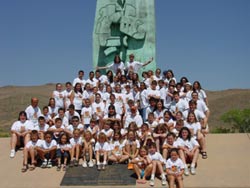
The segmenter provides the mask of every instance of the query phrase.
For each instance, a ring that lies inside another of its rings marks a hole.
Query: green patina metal
[[[94,68],[98,66],[105,66],[112,62],[116,54],[119,54],[123,62],[126,63],[128,60],[129,54],[133,53],[135,56],[135,60],[143,63],[147,61],[152,57],[154,57],[154,61],[145,67],[140,70],[141,73],[144,70],[155,70],[156,66],[155,59],[155,13],[154,0],[97,0],[96,8],[96,12],[93,36],[93,62]]]

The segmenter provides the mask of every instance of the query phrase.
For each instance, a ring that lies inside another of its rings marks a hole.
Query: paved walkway
[[[194,176],[184,177],[184,186],[187,188],[236,188],[250,188],[250,134],[211,134],[207,136],[208,150],[208,159],[205,160],[200,157],[197,169],[197,174]],[[16,156],[13,160],[9,158],[9,138],[0,138],[0,149],[1,153],[0,158],[0,177],[1,187],[6,188],[40,188],[45,187],[50,188],[59,188],[64,174],[63,172],[57,172],[55,168],[49,169],[36,168],[33,172],[28,171],[25,173],[21,173],[22,161],[22,152],[18,151]],[[148,183],[143,185],[138,185],[135,187],[149,187]],[[157,181],[155,187],[161,187],[160,181]]]

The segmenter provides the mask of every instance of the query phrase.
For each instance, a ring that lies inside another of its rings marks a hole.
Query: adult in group
[[[42,114],[40,109],[38,105],[39,101],[38,98],[34,97],[32,97],[31,100],[31,105],[28,106],[25,110],[25,111],[27,115],[27,119],[32,121],[32,122],[35,126],[38,122],[38,116],[39,118]]]
[[[14,122],[11,128],[11,137],[10,144],[11,148],[10,157],[14,159],[15,153],[16,146],[25,146],[30,139],[29,132],[30,128],[33,126],[32,122],[27,119],[27,115],[25,111],[22,111],[19,113],[18,120]]]
[[[97,70],[107,69],[111,70],[114,74],[117,74],[117,72],[121,71],[122,74],[124,74],[125,66],[121,59],[119,55],[115,55],[114,60],[113,62],[106,66],[100,67],[96,67]]]
[[[153,61],[153,57],[146,62],[144,63],[139,62],[134,60],[134,56],[135,58],[134,54],[130,54],[129,56],[129,60],[126,65],[126,68],[127,72],[132,71],[132,72],[136,72],[137,73],[141,67],[143,67],[149,64]]]

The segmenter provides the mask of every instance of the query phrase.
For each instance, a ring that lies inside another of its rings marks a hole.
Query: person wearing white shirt
[[[171,104],[170,107],[170,112],[171,112],[173,117],[175,117],[176,113],[176,112],[181,111],[182,113],[187,110],[188,110],[189,107],[187,101],[180,98],[179,94],[178,92],[174,92],[173,95],[174,99]]]
[[[31,99],[31,105],[28,106],[25,110],[25,111],[27,115],[27,119],[33,122],[33,124],[37,124],[38,122],[38,117],[42,115],[40,108],[38,106],[39,101],[38,98],[34,97],[32,98]]]
[[[175,186],[175,182],[177,183],[177,187],[182,188],[184,187],[183,183],[183,179],[182,176],[184,172],[184,164],[180,158],[179,159],[178,149],[176,148],[172,148],[170,151],[170,157],[166,162],[166,170],[168,178],[169,184],[169,188],[174,188]]]
[[[190,170],[192,175],[196,174],[195,164],[196,164],[198,160],[199,150],[200,145],[199,144],[195,139],[194,137],[193,139],[190,130],[186,127],[184,127],[180,130],[179,135],[179,136],[176,142],[177,142],[177,146],[179,150],[180,157],[182,160],[184,164],[185,170],[184,168],[184,173],[187,177],[189,175],[189,171],[187,165],[187,160],[186,162],[187,157],[192,161]]]
[[[190,112],[188,115],[187,120],[184,125],[184,127],[186,127],[190,130],[192,135],[199,143],[201,147],[201,151],[200,151],[202,155],[202,158],[205,159],[207,158],[206,146],[206,142],[204,134],[201,133],[201,125],[197,120],[196,116],[194,112]]]
[[[165,165],[165,161],[160,153],[156,151],[156,145],[157,144],[153,143],[149,146],[148,153],[149,159],[151,160],[152,164],[152,169],[150,182],[150,186],[154,186],[154,183],[155,173],[158,172],[161,174],[162,182],[163,187],[165,184],[166,186],[166,177],[163,170],[163,165]]]
[[[132,106],[131,109],[131,114],[129,114],[129,115],[125,117],[125,121],[124,128],[126,128],[126,130],[131,122],[135,122],[138,128],[140,128],[143,123],[142,117],[137,113],[137,108],[136,106]]]
[[[96,87],[98,87],[98,81],[95,77],[95,75],[93,71],[90,71],[89,73],[89,77],[86,81],[86,83],[89,83],[91,87],[91,88]]]
[[[42,146],[43,144],[43,140],[40,140],[38,136],[38,131],[36,130],[32,130],[30,136],[31,140],[25,145],[23,152],[23,163],[22,172],[26,172],[28,169],[28,159],[31,158],[31,165],[29,166],[29,170],[31,170],[31,171],[35,169],[35,166],[37,162],[36,159],[37,152],[37,148]]]
[[[42,116],[41,115],[38,119],[38,124],[34,126],[35,127],[31,130],[37,130],[39,134],[39,138],[43,140],[44,140],[44,135],[47,130],[48,130],[49,126],[46,122],[45,118]]]
[[[13,123],[11,127],[11,132],[10,130],[11,136],[10,143],[11,147],[10,158],[14,158],[16,151],[15,153],[16,146],[20,146],[19,147],[23,145],[25,146],[28,142],[30,140],[29,131],[30,133],[30,128],[31,126],[32,128],[33,124],[31,121],[27,120],[27,115],[25,111],[22,111],[19,113],[18,120]]]
[[[73,136],[69,141],[71,145],[70,156],[71,156],[70,167],[77,166],[79,165],[79,157],[81,156],[82,150],[82,146],[83,142],[80,129],[74,129],[73,132]]]
[[[130,71],[134,72],[138,72],[140,68],[145,66],[152,62],[153,60],[153,56],[151,59],[144,63],[139,62],[134,60],[134,54],[130,54],[129,56],[129,60],[126,65],[126,69],[128,73]]]
[[[98,137],[98,141],[95,145],[95,149],[94,150],[96,154],[96,157],[98,170],[105,170],[105,166],[107,165],[108,153],[110,151],[110,147],[108,141],[107,143],[107,138],[105,134],[104,133],[100,133]]]
[[[90,121],[91,117],[92,119],[93,110],[91,106],[91,103],[89,99],[86,99],[85,102],[85,106],[82,108],[81,113],[82,123],[84,126],[84,130],[85,130],[89,127]]]
[[[119,55],[115,55],[114,60],[114,61],[106,66],[100,67],[96,67],[96,69],[100,70],[104,69],[108,69],[112,71],[114,75],[115,74],[119,71],[121,71],[122,74],[124,74],[125,66],[121,59]]]
[[[68,127],[69,123],[69,121],[67,117],[65,115],[65,109],[64,108],[60,108],[58,109],[58,113],[53,119],[55,125],[55,121],[58,117],[59,118],[62,120],[62,124],[64,127]]]
[[[65,128],[65,132],[67,133],[69,137],[73,137],[73,132],[75,129],[79,129],[81,134],[84,132],[84,125],[80,123],[80,118],[77,116],[73,116],[72,119],[71,124],[69,126]]]
[[[57,147],[57,143],[56,141],[52,139],[53,135],[53,133],[48,131],[49,132],[45,132],[44,136],[45,140],[43,140],[43,144],[40,146],[42,147],[38,147],[37,151],[40,158],[43,162],[42,163],[41,168],[51,168],[52,166],[52,161],[55,157]]]
[[[53,138],[58,141],[60,136],[64,131],[65,128],[63,124],[62,123],[62,119],[60,118],[56,118],[55,120],[55,124],[48,129],[48,131],[54,132],[53,133]]]
[[[103,118],[105,109],[105,104],[101,99],[101,95],[100,93],[96,93],[95,96],[95,100],[92,104],[91,106],[93,110],[92,112],[94,113],[92,115],[98,120]]]
[[[66,110],[65,115],[69,121],[69,125],[70,124],[72,123],[72,118],[75,116],[77,116],[80,120],[80,116],[76,110],[75,112],[75,108],[73,104],[70,104],[67,111]]]
[[[79,115],[81,114],[81,110],[83,105],[83,91],[80,83],[76,83],[75,88],[74,86],[74,90],[71,96],[72,97],[71,101],[72,100],[75,107],[75,109],[79,114]]]
[[[76,84],[79,83],[80,83],[81,87],[84,88],[86,81],[85,79],[84,81],[84,71],[83,70],[79,70],[78,73],[78,77],[73,80],[73,86],[74,88]]]
[[[69,106],[71,104],[73,104],[72,92],[73,94],[72,86],[71,82],[66,82],[65,87],[67,88],[63,91],[64,99],[64,106],[67,111]]]
[[[61,83],[57,83],[56,86],[56,90],[53,91],[51,97],[55,99],[55,106],[58,108],[64,108],[64,93],[62,89],[62,85]]]

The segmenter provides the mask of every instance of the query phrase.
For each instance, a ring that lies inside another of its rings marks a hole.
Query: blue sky
[[[163,70],[172,68],[178,81],[183,76],[188,77],[191,82],[199,80],[204,88],[210,90],[220,90],[234,88],[250,88],[249,74],[250,68],[250,1],[246,0],[178,0],[174,1],[164,0],[155,0],[156,22],[156,55],[157,66]],[[87,74],[92,68],[92,36],[94,21],[96,1],[92,0],[43,0],[39,1],[29,0],[0,0],[0,61],[1,65],[0,74],[0,86],[11,85],[39,85],[50,83],[72,81],[77,75],[78,70],[83,69]]]

